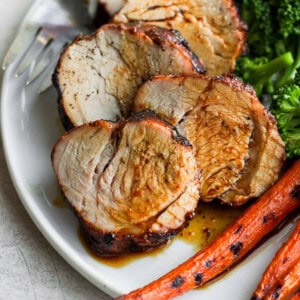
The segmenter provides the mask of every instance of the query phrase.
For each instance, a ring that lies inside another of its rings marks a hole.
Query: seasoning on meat
[[[261,104],[250,87],[242,83],[232,76],[210,78],[199,75],[192,76],[157,76],[142,85],[138,91],[134,103],[134,111],[141,111],[145,109],[151,109],[172,124],[176,126],[180,133],[188,139],[194,147],[197,164],[202,173],[202,178],[200,188],[201,199],[206,202],[218,198],[224,202],[233,205],[239,205],[244,203],[250,198],[259,196],[271,186],[278,178],[285,156],[284,146],[279,134],[273,117]]]
[[[65,196],[79,219],[84,236],[88,244],[98,255],[105,256],[119,255],[128,252],[144,251],[163,245],[182,228],[193,215],[199,199],[198,184],[198,176],[192,150],[192,146],[169,125],[150,112],[146,112],[135,116],[125,122],[98,121],[75,128],[64,135],[55,146],[52,153],[52,163],[59,184]]]
[[[69,128],[100,119],[111,120],[116,120],[130,115],[133,97],[139,85],[152,76],[158,74],[196,74],[205,70],[199,59],[193,54],[180,34],[166,29],[148,25],[143,26],[108,24],[100,28],[96,33],[83,37],[78,37],[72,44],[68,46],[62,54],[54,76],[54,82],[59,94],[59,108],[65,127]]]
[[[114,22],[126,23],[135,22],[140,22],[160,26],[166,28],[179,30],[183,36],[189,43],[192,49],[203,61],[207,69],[207,76],[218,75],[233,71],[235,60],[240,54],[244,52],[246,41],[246,27],[239,16],[233,0],[171,0],[167,1],[163,0],[128,0],[124,7],[114,18]]]

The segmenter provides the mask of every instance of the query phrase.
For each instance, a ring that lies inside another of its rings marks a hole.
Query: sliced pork
[[[165,244],[174,234],[178,232],[193,215],[199,199],[198,185],[199,177],[193,155],[192,147],[188,141],[177,133],[171,126],[159,119],[151,111],[134,116],[126,122],[98,121],[75,128],[64,135],[55,146],[52,153],[52,163],[59,184],[67,200],[79,218],[85,238],[89,245],[99,256],[113,256],[129,252],[142,251],[148,250]]]
[[[62,54],[54,76],[54,82],[59,94],[59,105],[62,118],[66,127],[69,128],[100,119],[113,120],[129,116],[134,95],[140,84],[155,74],[194,74],[203,72],[204,68],[201,62],[189,49],[186,42],[178,32],[172,31],[154,26],[138,26],[109,24],[102,27],[94,34],[83,37],[78,37]]]
[[[171,0],[167,1],[163,0],[128,0],[124,7],[114,18],[114,22],[120,23],[141,22],[156,25],[166,28],[179,30],[183,36],[189,43],[192,49],[203,61],[207,69],[207,76],[220,75],[232,71],[235,64],[235,60],[245,49],[245,24],[240,20],[237,9],[232,0]]]
[[[134,109],[138,111],[146,109],[151,109],[172,124],[177,126],[178,131],[187,138],[193,145],[198,168],[202,173],[202,179],[200,187],[201,200],[210,201],[217,198],[231,205],[240,205],[244,203],[250,198],[259,196],[271,186],[277,179],[285,157],[284,145],[278,133],[274,119],[258,100],[253,90],[233,77],[223,77],[209,78],[200,76],[158,76],[142,85],[135,98]]]

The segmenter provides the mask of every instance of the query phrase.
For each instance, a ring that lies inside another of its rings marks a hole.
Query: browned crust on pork
[[[164,246],[185,227],[187,222],[192,218],[194,214],[186,214],[186,221],[179,227],[175,229],[170,229],[167,231],[158,233],[149,231],[140,235],[136,235],[121,233],[102,232],[91,223],[78,216],[82,235],[89,248],[97,255],[103,257],[112,257],[130,253],[146,252]]]
[[[241,19],[238,8],[235,4],[234,0],[224,0],[228,3],[228,7],[230,7],[230,10],[237,29],[238,27],[239,35],[238,33],[239,46],[236,51],[235,56],[236,57],[246,53],[248,51],[247,34],[248,30],[247,28],[247,24]]]
[[[222,0],[212,3],[205,3],[205,1],[193,1],[190,3],[184,0],[176,0],[168,1],[165,5],[160,1],[154,0],[150,0],[142,2],[129,0],[114,18],[114,22],[140,22],[152,24],[171,29],[178,29],[191,45],[192,49],[199,57],[203,59],[205,63],[210,76],[223,74],[234,70],[235,63],[235,59],[242,54],[246,52],[247,48],[247,26],[241,19],[237,8],[233,0]],[[232,44],[220,47],[226,51],[224,58],[230,53],[230,60],[224,59],[224,64],[229,65],[226,67],[222,67],[220,62],[214,62],[209,58],[214,56],[218,61],[218,55],[222,55],[219,48],[213,44],[217,42],[218,38],[224,39],[224,44],[229,43]],[[201,45],[200,40],[204,41],[200,36],[208,34],[201,29],[202,26],[208,26],[208,30],[212,31],[211,36],[218,36],[212,38],[212,44],[204,46],[206,50],[201,52],[202,43]],[[222,36],[221,32],[226,33],[222,28],[224,24],[221,23],[228,17],[226,25],[228,28],[228,33],[232,28],[232,34],[230,39]],[[196,42],[197,38],[197,26],[192,28],[191,24],[197,20],[201,24],[198,30],[200,39]],[[197,5],[204,8],[201,14],[197,15]],[[205,14],[207,7],[210,14]],[[206,54],[207,51],[211,51],[211,55]],[[156,18],[155,10],[158,10]],[[234,45],[231,39],[235,40]],[[162,9],[165,13],[160,13]],[[193,33],[189,34],[192,29]],[[215,71],[213,65],[213,64],[215,64]]]
[[[185,226],[187,221],[193,217],[194,211],[185,211],[184,220],[181,225],[175,228],[163,227],[158,231],[154,230],[151,226],[156,223],[159,217],[165,210],[160,211],[159,213],[147,221],[148,226],[146,230],[140,234],[129,234],[126,229],[113,232],[106,232],[97,226],[81,212],[81,210],[64,196],[66,202],[78,219],[83,237],[87,244],[96,255],[109,257],[127,253],[148,251],[166,244],[173,237]],[[82,125],[72,129],[60,138],[52,150],[51,156],[52,164],[54,161],[54,156],[60,143],[65,139],[74,131],[84,128],[92,127],[104,129],[111,133],[111,139],[119,139],[120,132],[125,125],[129,123],[147,123],[147,126],[153,126],[166,133],[167,138],[189,151],[193,150],[191,144],[175,130],[175,128],[157,116],[153,111],[148,110],[133,115],[126,121],[113,122],[101,120]],[[63,194],[64,187],[60,186]],[[142,229],[146,226],[141,223]],[[195,176],[196,182],[198,180]]]
[[[158,124],[158,125],[167,127],[171,134],[174,141],[179,143],[184,146],[191,149],[193,147],[189,141],[183,136],[179,133],[178,132],[176,127],[166,121],[158,115],[153,110],[147,109],[140,112],[137,112],[132,115],[127,121],[122,124],[124,124],[128,122],[149,122]]]
[[[143,25],[143,29],[146,34],[157,44],[161,46],[167,41],[171,47],[182,47],[185,49],[185,52],[188,59],[192,58],[192,63],[194,68],[197,73],[201,74],[206,72],[206,69],[202,60],[198,57],[196,55],[191,49],[187,40],[186,41],[178,30],[169,30],[161,27],[150,25]]]
[[[197,78],[201,78],[205,79],[209,82],[213,82],[216,81],[230,86],[233,90],[238,91],[244,91],[251,95],[251,97],[253,97],[257,98],[256,92],[255,91],[251,85],[244,82],[239,79],[238,77],[231,73],[227,73],[227,74],[216,76],[207,76],[204,74],[192,74],[172,75],[173,74],[167,75],[156,75],[152,77],[151,77],[150,81],[158,81],[162,80],[166,78],[179,78],[183,80],[183,82],[186,78],[190,78],[192,77]],[[268,113],[272,115],[270,112]]]
[[[160,116],[167,119],[172,125],[178,127],[181,133],[187,137],[193,145],[196,153],[201,153],[200,148],[197,148],[197,137],[196,130],[184,126],[191,126],[188,120],[193,115],[194,108],[199,114],[205,106],[200,109],[197,108],[197,102],[203,95],[203,104],[207,97],[208,102],[216,96],[216,100],[224,98],[224,109],[226,109],[226,99],[228,99],[228,105],[235,105],[231,102],[231,98],[242,101],[241,105],[249,112],[245,116],[251,124],[245,123],[243,128],[246,130],[248,125],[253,127],[248,134],[247,151],[245,157],[241,157],[242,164],[239,168],[234,182],[224,191],[213,196],[230,205],[237,206],[244,204],[248,199],[258,197],[272,185],[278,179],[279,173],[285,160],[285,154],[284,145],[278,132],[276,121],[272,114],[264,107],[257,97],[255,92],[251,86],[242,82],[236,77],[230,74],[222,76],[210,77],[203,75],[172,75],[166,76],[162,75],[152,77],[151,81],[145,83],[137,92],[134,108],[137,111],[145,109],[155,109]],[[182,92],[183,98],[177,93],[176,84],[180,92],[180,86],[188,87],[185,82],[188,79],[192,79],[189,83],[192,88],[189,101],[189,91]],[[212,196],[202,192],[202,200],[207,201],[212,200]],[[199,163],[199,167],[201,170],[201,163],[200,158],[196,158]],[[202,179],[205,183],[205,171]],[[241,144],[243,142],[237,140],[236,143]],[[172,84],[172,79],[174,79],[174,87]],[[210,187],[209,191],[215,191]],[[202,191],[200,186],[200,195]],[[197,79],[201,79],[198,83]],[[175,101],[174,106],[171,105]]]
[[[205,73],[205,68],[201,60],[192,52],[187,43],[180,34],[179,32],[151,25],[114,24],[107,24],[98,29],[96,32],[85,36],[80,35],[74,39],[72,43],[63,51],[52,78],[53,83],[58,93],[58,109],[63,125],[67,130],[75,126],[68,115],[66,111],[65,97],[62,95],[65,87],[60,84],[60,75],[62,68],[63,60],[68,54],[68,49],[80,41],[87,41],[92,40],[101,32],[107,30],[111,30],[133,35],[142,40],[151,40],[152,42],[163,50],[168,47],[174,48],[178,50],[184,58],[184,63],[190,66],[190,70],[194,70],[195,73]]]

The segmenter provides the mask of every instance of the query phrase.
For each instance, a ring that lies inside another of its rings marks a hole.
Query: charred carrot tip
[[[273,293],[273,296],[277,299],[282,297],[283,292],[286,292],[286,289],[292,291],[292,286],[294,285],[289,285],[288,288],[283,289],[281,281],[292,271],[294,266],[300,261],[300,219],[296,226],[291,235],[278,251],[265,271],[256,290],[253,295],[253,299],[265,299],[269,293]],[[297,278],[294,279],[297,280]]]
[[[118,300],[139,299],[170,299],[198,286],[202,285],[208,281],[214,278],[239,260],[258,244],[259,241],[275,228],[291,213],[300,206],[300,159],[294,163],[294,164],[275,185],[250,207],[209,246],[195,254],[194,256],[165,275],[142,288],[136,290],[126,295],[119,297]],[[252,299],[262,299],[255,294]]]

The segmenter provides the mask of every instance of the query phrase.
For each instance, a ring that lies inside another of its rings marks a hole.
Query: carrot
[[[293,294],[290,300],[300,300],[300,287],[299,289],[295,294],[294,292],[294,296]]]
[[[278,225],[292,212],[300,206],[300,159],[293,164],[293,165],[278,182],[252,205],[230,226],[216,239],[212,243],[185,262],[165,275],[142,288],[138,289],[118,298],[118,300],[139,299],[170,299],[183,293],[191,289],[201,286],[223,272],[239,260],[258,244],[261,239]]]
[[[285,277],[280,280],[275,288],[271,290],[267,296],[262,299],[266,300],[284,300],[289,298],[293,293],[297,291],[298,288],[300,288],[300,259],[298,259],[298,260]]]
[[[278,286],[281,279],[284,275],[289,273],[290,270],[299,259],[300,261],[300,220],[299,220],[292,234],[279,250],[276,254],[267,268],[264,273],[257,288],[253,294],[252,299],[254,300],[264,299],[269,292],[277,286]]]

